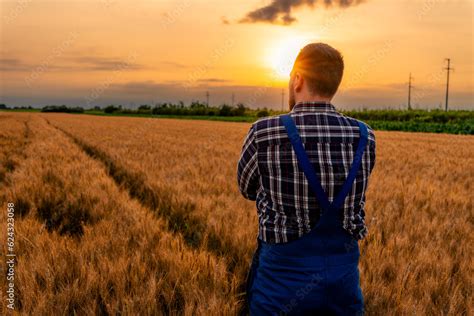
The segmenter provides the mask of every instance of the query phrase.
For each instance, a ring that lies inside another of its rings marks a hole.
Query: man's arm
[[[256,192],[258,188],[259,183],[259,179],[257,159],[257,149],[255,141],[255,128],[253,124],[245,139],[240,157],[238,164],[237,178],[240,192],[247,199],[255,201],[256,199]]]
[[[369,128],[369,140],[370,156],[371,166],[369,172],[371,174],[375,165],[376,161],[376,140],[374,130],[371,128]]]

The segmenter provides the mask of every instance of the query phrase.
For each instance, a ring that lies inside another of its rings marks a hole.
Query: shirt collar
[[[307,111],[314,112],[337,112],[336,108],[330,102],[322,101],[306,101],[302,102],[297,102],[291,111],[292,113],[299,112],[309,112]]]

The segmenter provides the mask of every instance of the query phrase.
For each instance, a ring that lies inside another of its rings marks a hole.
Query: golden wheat
[[[24,124],[18,123],[0,140],[25,153],[13,169],[5,171],[4,189],[0,197],[2,207],[11,200],[17,204],[17,259],[19,312],[31,314],[84,313],[165,314],[235,314],[242,310],[245,277],[255,244],[257,221],[255,203],[242,198],[237,188],[236,167],[244,137],[250,125],[245,123],[133,118],[81,116],[54,114],[46,115],[0,114],[0,127],[11,121],[25,122],[31,131],[26,137]],[[361,282],[368,315],[394,314],[463,315],[472,314],[473,254],[473,218],[474,138],[470,136],[392,132],[377,132],[377,161],[367,194],[366,218],[370,234],[361,244]],[[11,150],[2,145],[0,157]]]
[[[184,310],[186,314],[213,314],[234,312],[237,306],[227,299],[235,285],[229,283],[224,261],[207,252],[188,249],[180,236],[169,233],[163,221],[155,217],[135,200],[131,199],[126,191],[120,189],[106,173],[102,165],[90,158],[60,132],[47,124],[43,119],[36,117],[29,124],[34,136],[25,152],[26,158],[14,172],[8,175],[9,186],[2,193],[0,200],[3,206],[7,200],[23,207],[17,211],[16,234],[17,277],[15,281],[17,305],[22,314],[41,315],[68,314],[99,314],[121,312],[132,315],[143,314],[177,314]],[[4,292],[2,291],[2,315],[6,313]],[[1,278],[0,284],[5,288],[5,278]],[[2,211],[2,223],[5,223],[5,215]],[[2,224],[2,237],[5,231]]]

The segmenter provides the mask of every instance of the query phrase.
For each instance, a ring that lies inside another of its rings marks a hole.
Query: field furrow
[[[127,184],[131,191],[137,192],[143,202],[155,209],[180,231],[199,247],[211,251],[227,259],[228,269],[241,279],[246,275],[251,253],[255,245],[256,228],[255,226],[256,214],[252,207],[253,202],[243,200],[238,193],[236,174],[236,157],[239,153],[240,148],[234,144],[241,142],[232,129],[227,132],[230,124],[241,135],[245,128],[242,124],[216,122],[217,129],[214,133],[207,122],[196,122],[186,129],[186,123],[174,124],[174,120],[169,121],[143,120],[135,121],[123,120],[132,124],[116,130],[115,140],[103,134],[106,127],[86,122],[83,126],[56,119],[61,115],[48,116],[51,123],[67,133],[89,151],[115,170],[123,170],[119,174],[120,182],[125,178],[133,179]],[[170,205],[177,205],[172,209],[159,210],[158,201],[164,198],[175,202]],[[146,143],[147,149],[137,142],[138,138]],[[147,128],[154,132],[143,136]],[[186,133],[193,135],[190,139],[186,139]],[[242,225],[250,229],[241,229]]]
[[[91,145],[69,133],[58,128],[77,144],[91,157],[101,162],[105,167],[109,176],[111,176],[118,185],[124,187],[129,193],[131,197],[137,199],[144,207],[149,209],[160,217],[165,219],[169,230],[181,234],[187,244],[192,247],[197,248],[203,248],[220,256],[227,260],[227,265],[229,272],[233,272],[237,262],[241,260],[238,255],[238,249],[233,249],[233,244],[225,244],[217,234],[211,229],[207,230],[206,224],[200,215],[194,212],[196,207],[195,203],[190,202],[184,203],[175,198],[171,190],[156,187],[152,188],[145,180],[145,174],[127,169],[117,163],[107,155],[107,153]]]

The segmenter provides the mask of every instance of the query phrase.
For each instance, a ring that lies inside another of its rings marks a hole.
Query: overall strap
[[[284,125],[288,136],[295,152],[300,166],[302,168],[305,175],[308,181],[309,185],[315,194],[319,202],[320,206],[324,211],[329,209],[330,205],[329,201],[320,183],[317,179],[315,170],[308,157],[304,148],[296,127],[290,115],[287,114],[280,116],[280,119]]]
[[[357,149],[347,178],[344,183],[341,190],[334,199],[332,203],[330,203],[321,185],[316,176],[315,170],[306,153],[294,122],[290,115],[287,114],[279,117],[285,127],[289,138],[297,157],[299,164],[303,171],[308,181],[309,185],[317,197],[319,204],[323,211],[323,217],[329,217],[334,221],[337,217],[337,211],[341,208],[351,188],[356,176],[361,163],[368,139],[368,133],[366,125],[358,121],[360,136]],[[330,208],[334,211],[329,212]]]
[[[346,197],[351,189],[356,176],[361,164],[363,156],[368,140],[368,131],[366,126],[363,122],[358,121],[360,135],[358,145],[348,176],[345,181],[341,190],[338,194],[333,201],[331,206],[336,209],[338,209],[342,207]]]

